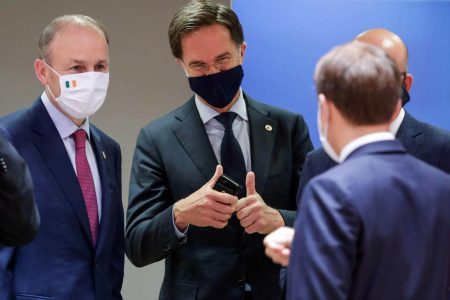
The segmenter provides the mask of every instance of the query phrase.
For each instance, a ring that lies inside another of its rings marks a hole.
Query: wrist
[[[173,207],[173,211],[174,223],[178,230],[182,231],[182,232],[187,228],[188,224],[184,219],[183,216],[183,212],[181,208],[180,207],[180,201],[176,203],[175,203]]]
[[[277,229],[282,227],[286,225],[285,224],[284,219],[279,211],[275,209],[273,209],[274,211],[274,215],[273,230],[271,231],[277,230]]]

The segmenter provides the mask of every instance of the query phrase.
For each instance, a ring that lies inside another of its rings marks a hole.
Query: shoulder
[[[418,120],[408,113],[406,113],[404,121],[404,129],[413,133],[415,132],[423,134],[426,141],[432,141],[436,143],[450,144],[450,131],[446,130]]]
[[[92,123],[90,123],[90,130],[92,130],[92,133],[96,134],[97,136],[101,138],[102,142],[108,145],[113,145],[117,147],[119,147],[119,146],[118,142],[102,130]]]
[[[160,117],[150,122],[141,128],[141,132],[147,132],[151,131],[156,132],[163,134],[181,121],[189,117],[194,113],[198,113],[196,109],[194,98],[192,96],[187,102],[171,111]]]
[[[259,113],[264,114],[272,118],[279,119],[285,121],[295,121],[299,119],[303,120],[302,116],[298,113],[294,112],[272,105],[270,105],[254,99],[244,93],[244,97],[247,103],[247,108],[254,110]]]
[[[314,174],[319,174],[337,165],[337,163],[332,160],[324,150],[322,147],[321,148],[315,149],[308,153],[306,157],[305,164],[309,164],[314,171]]]

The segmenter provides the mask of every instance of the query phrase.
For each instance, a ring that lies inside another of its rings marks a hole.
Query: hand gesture
[[[184,231],[186,227],[190,224],[201,227],[210,226],[216,228],[224,228],[227,224],[232,214],[235,210],[235,205],[238,199],[234,196],[224,193],[216,191],[213,188],[217,180],[223,173],[223,169],[221,165],[218,165],[214,175],[207,183],[198,190],[186,198],[175,203],[173,210],[175,224],[180,231]]]
[[[291,246],[294,236],[294,229],[289,227],[281,227],[271,233],[265,237],[264,242],[265,248],[265,252],[268,257],[272,259],[272,261],[286,267],[288,264],[291,251]]]
[[[256,232],[262,234],[267,234],[284,225],[284,221],[280,213],[276,210],[266,205],[266,204],[261,197],[256,191],[255,186],[255,175],[252,171],[247,173],[246,182],[247,196],[239,200],[236,205],[236,213],[237,217],[240,221],[241,226],[245,228],[245,233],[251,234]]]

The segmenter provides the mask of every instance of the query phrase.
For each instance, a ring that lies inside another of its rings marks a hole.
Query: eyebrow
[[[82,65],[86,64],[86,61],[82,60],[74,59],[71,61],[76,64],[80,64]],[[108,61],[103,59],[101,60],[100,60],[95,63],[96,65],[99,64],[108,64]]]
[[[226,51],[221,54],[217,55],[214,60],[215,62],[218,59],[223,57],[227,55],[231,55],[232,54],[228,51]],[[205,64],[205,62],[196,60],[193,61],[189,63],[190,67],[192,65],[201,64]]]

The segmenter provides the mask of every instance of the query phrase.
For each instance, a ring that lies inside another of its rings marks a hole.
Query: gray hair
[[[48,60],[49,53],[48,52],[48,48],[54,37],[56,33],[64,28],[69,25],[73,25],[81,27],[87,27],[97,31],[102,34],[105,38],[108,45],[109,45],[109,38],[107,33],[104,27],[100,22],[93,18],[85,15],[77,14],[70,15],[64,15],[56,18],[51,21],[44,29],[39,38],[38,43],[38,57],[45,60]]]

